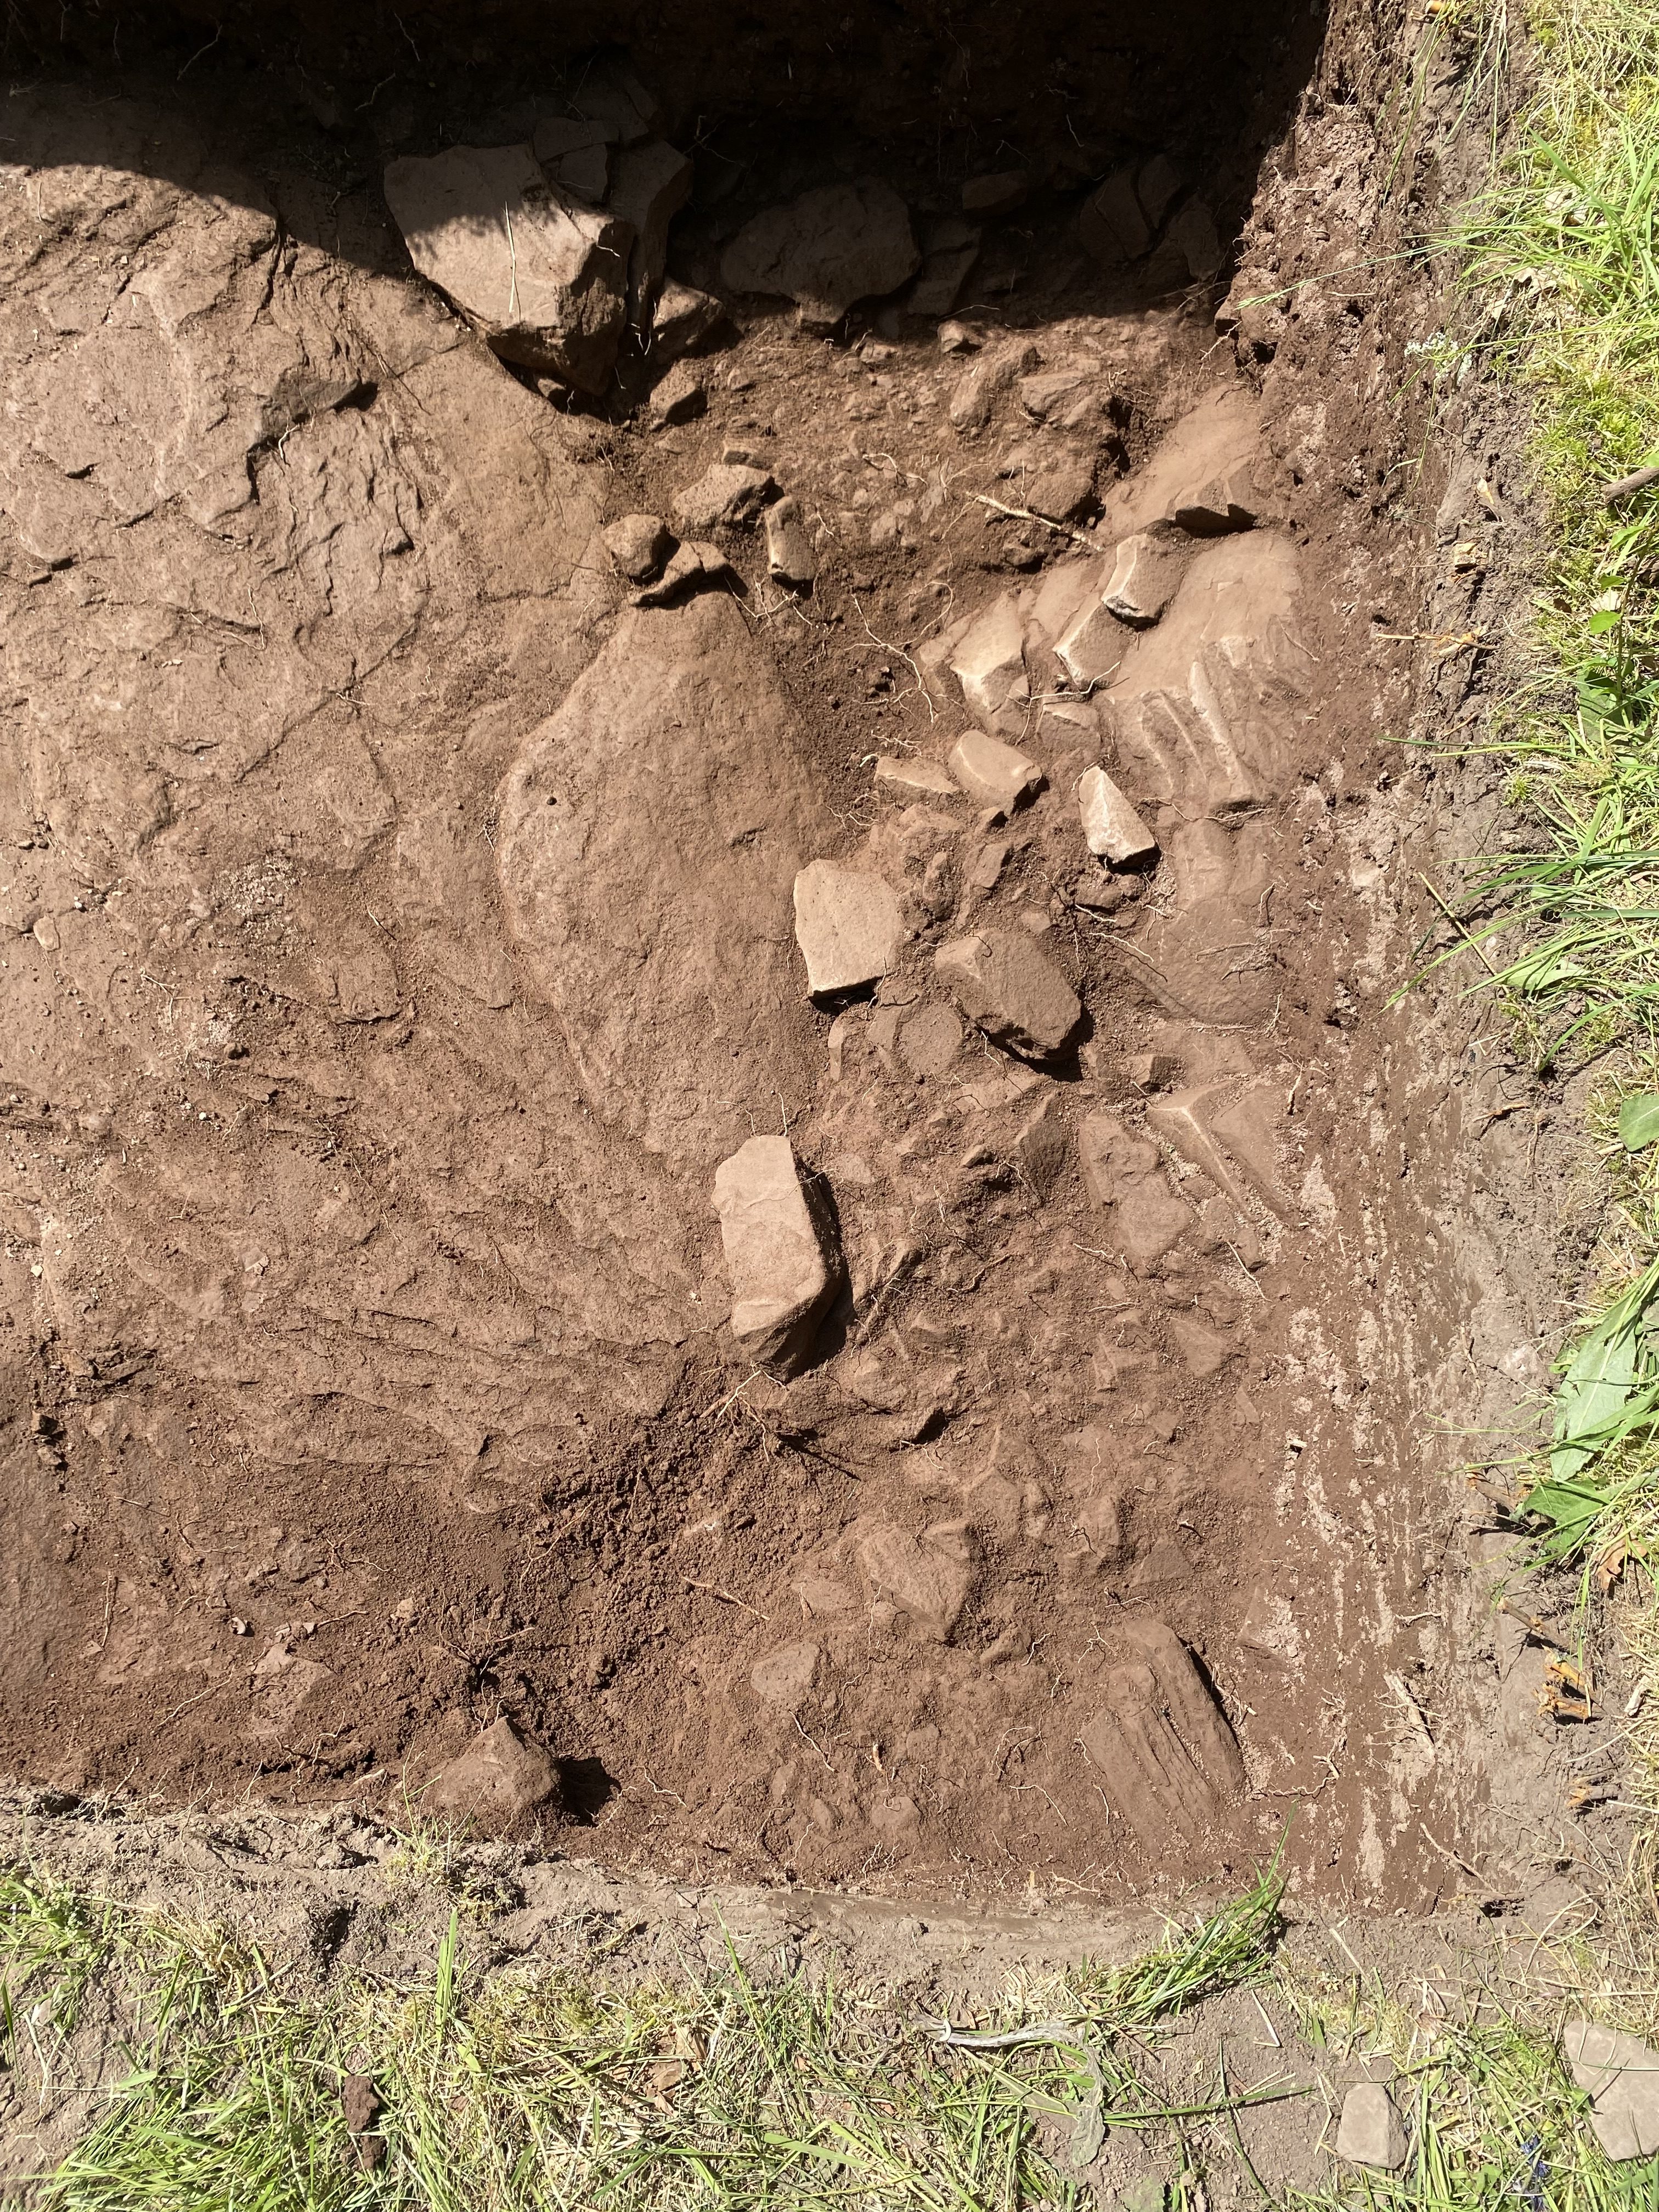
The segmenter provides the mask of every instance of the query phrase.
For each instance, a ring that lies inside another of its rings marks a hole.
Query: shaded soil
[[[622,402],[580,415],[506,368],[410,274],[362,148],[269,118],[252,140],[168,92],[44,85],[14,96],[1,207],[8,400],[0,458],[9,716],[0,805],[0,1101],[8,1123],[0,1301],[4,1763],[64,1789],[397,1803],[502,1711],[560,1753],[586,1850],[665,1871],[943,1892],[1037,1884],[1110,1896],[1247,1867],[1284,1831],[1303,1879],[1393,1903],[1457,1886],[1481,1771],[1436,1748],[1471,1741],[1463,1510],[1422,1412],[1469,1405],[1474,1357],[1516,1396],[1540,1377],[1531,1316],[1456,1206],[1464,1156],[1441,1033],[1386,1009],[1408,952],[1395,891],[1432,828],[1428,782],[1399,752],[1418,695],[1417,580],[1435,520],[1395,468],[1401,338],[1364,301],[1316,287],[1267,325],[1167,263],[1109,278],[1078,247],[1079,183],[1055,173],[988,240],[959,307],[977,349],[942,351],[936,320],[890,314],[815,338],[776,302],[735,300],[697,419],[662,430]],[[1255,528],[1182,545],[1184,599],[1139,644],[1137,700],[1181,696],[1202,653],[1230,761],[1138,713],[1058,696],[1055,611],[1155,504],[1177,425],[1222,399],[1261,487]],[[745,1137],[782,1128],[832,1195],[850,1286],[806,1372],[775,1382],[733,1346],[711,1177]],[[1182,1638],[1241,1746],[1247,1786],[1195,1816],[1131,1818],[1097,1748],[1105,1683],[1148,1620]],[[814,589],[781,589],[755,528],[717,533],[732,578],[674,607],[633,610],[599,533],[621,514],[656,512],[734,449],[799,501],[819,544]],[[1013,729],[1047,782],[1005,825],[883,794],[873,757],[941,761],[968,720],[948,668],[953,624],[1012,605],[1035,680]],[[1037,1069],[963,1032],[932,955],[964,927],[1030,931],[1084,1000],[1079,1046]],[[821,856],[876,868],[904,893],[908,942],[872,1000],[813,1005],[790,931],[793,873]],[[749,129],[729,191],[701,194],[674,229],[673,273],[717,289],[721,243],[751,210],[848,169],[835,137]],[[1078,827],[1076,777],[1103,757],[1157,830],[1164,860],[1101,906]],[[1146,1147],[1162,1231],[1088,1184],[1079,1130],[1103,1115]],[[1340,260],[1343,164],[1286,173],[1274,190]],[[858,150],[920,210],[946,210],[960,184],[896,146]],[[1010,377],[972,420],[963,381],[1012,343],[1024,375],[1073,380],[1046,412]],[[1203,1093],[1208,1153],[1159,1121],[1171,1091]],[[1194,185],[1226,205],[1228,153]],[[1064,530],[1000,512],[1060,504]]]

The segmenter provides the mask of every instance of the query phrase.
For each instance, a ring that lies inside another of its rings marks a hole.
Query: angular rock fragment
[[[1078,787],[1080,818],[1088,850],[1121,869],[1139,866],[1158,856],[1158,842],[1120,788],[1101,767],[1094,766],[1084,772]]]
[[[663,140],[652,138],[622,149],[612,158],[609,205],[611,214],[631,226],[634,238],[629,258],[627,285],[629,319],[642,330],[650,325],[653,307],[665,270],[669,224],[690,196],[694,170],[690,158]]]
[[[612,124],[623,145],[632,145],[662,128],[664,116],[661,100],[624,64],[611,56],[585,66],[573,105],[583,116]]]
[[[952,1009],[938,1004],[925,1007],[906,1023],[900,1037],[899,1052],[912,1073],[924,1078],[943,1075],[956,1059],[961,1048],[964,1033],[963,1023]]]
[[[815,995],[855,988],[880,980],[896,966],[903,936],[900,902],[893,890],[882,877],[817,860],[797,873],[793,889],[796,938],[806,963],[809,991]]]
[[[1028,341],[1010,340],[988,353],[963,374],[950,403],[948,412],[951,423],[962,435],[971,435],[985,428],[998,399],[1024,374],[1036,367],[1038,357],[1036,347]]]
[[[1171,218],[1166,234],[1166,244],[1178,250],[1184,258],[1190,275],[1196,282],[1206,283],[1218,273],[1224,258],[1213,214],[1205,203],[1192,199]]]
[[[1181,184],[1180,173],[1166,155],[1159,155],[1116,171],[1103,182],[1085,204],[1079,218],[1079,235],[1086,251],[1106,265],[1120,265],[1139,258],[1149,251],[1158,229]]]
[[[1123,484],[1108,502],[1109,517],[1127,531],[1146,530],[1161,524],[1177,526],[1190,535],[1213,536],[1252,527],[1261,519],[1261,500],[1255,482],[1255,467],[1262,448],[1259,404],[1248,392],[1224,388],[1207,395],[1178,421],[1143,468]]]
[[[1590,2124],[1606,2156],[1617,2163],[1659,2153],[1659,2053],[1633,2035],[1579,2018],[1568,2022],[1563,2033],[1563,2051],[1575,2083],[1591,2098]]]
[[[1022,733],[1030,702],[1030,687],[1024,655],[1024,626],[1017,601],[1012,594],[997,600],[972,623],[951,654],[950,665],[960,682],[968,707],[983,727],[1012,736]]]
[[[1182,577],[1183,563],[1178,543],[1154,532],[1141,532],[1124,540],[1117,548],[1113,570],[1102,599],[1104,607],[1121,622],[1138,628],[1155,623],[1174,595]]]
[[[924,315],[949,315],[979,255],[981,234],[977,227],[957,218],[947,218],[929,226],[923,239],[924,256],[921,270],[907,296],[906,305],[911,313]]]
[[[1026,1056],[1044,1057],[1060,1052],[1083,1018],[1080,1002],[1065,975],[1028,933],[988,929],[942,945],[935,957],[935,968],[969,1021],[992,1040]]]
[[[1014,1157],[1039,1199],[1046,1199],[1063,1172],[1069,1147],[1068,1132],[1058,1098],[1051,1096],[1028,1117],[1014,1139]]]
[[[817,573],[817,557],[799,501],[791,495],[779,500],[765,512],[765,530],[769,574],[775,579],[803,587],[814,582]]]
[[[1054,652],[1073,683],[1080,687],[1093,687],[1115,673],[1122,660],[1129,635],[1122,623],[1101,601],[1091,597],[1074,616],[1055,644]]]
[[[523,1833],[538,1814],[555,1814],[559,1810],[560,1778],[555,1760],[541,1745],[520,1735],[504,1717],[482,1733],[465,1751],[439,1771],[422,1800],[426,1808],[471,1820],[490,1834]]]
[[[962,204],[964,215],[995,217],[1011,213],[1023,204],[1030,191],[1030,175],[1023,169],[1011,169],[967,179],[962,188]]]
[[[1078,1130],[1079,1157],[1085,1182],[1096,1203],[1109,1210],[1112,1239],[1131,1267],[1143,1273],[1192,1226],[1192,1209],[1171,1190],[1157,1145],[1129,1127],[1117,1114],[1103,1109],[1085,1118]]]
[[[550,374],[590,394],[604,391],[614,366],[628,307],[624,273],[633,234],[625,222],[580,204],[548,185],[528,145],[492,148],[455,146],[435,156],[399,158],[385,170],[384,193],[417,270],[451,299],[501,358]]]
[[[1224,1083],[1171,1091],[1148,1107],[1147,1124],[1241,1206],[1250,1186],[1273,1211],[1283,1217],[1294,1211],[1293,1201],[1281,1186],[1277,1170],[1277,1113],[1268,1092],[1260,1087],[1235,1098],[1231,1085]]]
[[[953,1634],[975,1578],[974,1533],[963,1524],[951,1524],[925,1531],[920,1540],[890,1524],[877,1523],[859,1544],[859,1559],[878,1603],[890,1626],[905,1628],[920,1641],[946,1644]]]
[[[811,1694],[823,1655],[822,1646],[809,1640],[787,1644],[767,1655],[752,1667],[750,1678],[756,1692],[764,1703],[793,1714]]]
[[[1163,1621],[1148,1619],[1117,1626],[1114,1632],[1125,1657],[1105,1677],[1103,1710],[1080,1731],[1083,1746],[1117,1815],[1133,1831],[1146,1850],[1160,1857],[1198,1844],[1243,1786],[1243,1770],[1236,1740],[1186,1648]]]
[[[532,137],[532,151],[554,183],[577,198],[594,206],[603,203],[610,185],[611,148],[616,144],[619,134],[614,123],[573,118],[548,118],[538,124]]]
[[[884,182],[866,181],[820,187],[783,206],[766,210],[744,225],[726,250],[721,264],[722,280],[732,291],[789,296],[797,301],[804,327],[831,329],[858,300],[890,294],[917,271],[921,260],[904,202]]]
[[[684,531],[708,531],[716,527],[751,526],[763,506],[776,489],[774,479],[768,472],[739,464],[715,464],[700,479],[675,495],[672,504],[676,520]]]
[[[1024,753],[980,730],[969,730],[960,738],[949,757],[949,769],[963,792],[985,807],[1007,814],[1038,789],[1043,781],[1041,766]]]
[[[817,1327],[840,1286],[840,1267],[828,1223],[802,1182],[792,1146],[783,1136],[756,1136],[720,1164],[714,1179],[714,1199],[733,1299],[730,1327],[741,1350],[759,1365],[787,1369],[799,1364],[809,1351]]]
[[[690,540],[676,545],[659,578],[634,593],[633,605],[641,608],[665,606],[705,585],[737,582],[735,572],[718,547],[702,541]]]
[[[652,314],[650,343],[653,357],[670,361],[693,351],[722,323],[726,316],[725,303],[717,297],[670,278],[661,288]]]
[[[874,765],[875,781],[899,798],[912,800],[936,798],[960,799],[961,792],[957,783],[942,764],[925,758],[879,757]]]
[[[647,403],[648,415],[655,427],[667,427],[696,418],[706,411],[708,404],[708,372],[703,365],[683,359],[674,363],[652,390]]]
[[[606,547],[621,574],[631,582],[642,584],[658,574],[673,546],[674,538],[659,517],[643,514],[629,514],[607,525],[602,533]]]
[[[1408,2148],[1403,2121],[1387,2087],[1379,2081],[1363,2081],[1350,2086],[1344,2097],[1335,2147],[1339,2158],[1389,2172],[1405,2164]]]

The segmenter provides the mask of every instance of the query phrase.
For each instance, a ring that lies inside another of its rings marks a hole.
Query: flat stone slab
[[[810,1200],[787,1138],[770,1135],[753,1137],[719,1166],[714,1179],[714,1200],[733,1299],[730,1324],[738,1346],[755,1363],[765,1366],[797,1365],[809,1348],[816,1326],[839,1287],[839,1267],[826,1225]]]
[[[1141,531],[1123,540],[1117,548],[1112,572],[1102,600],[1109,613],[1131,626],[1146,627],[1156,622],[1176,592],[1184,567],[1182,551],[1170,535]]]
[[[1617,2163],[1659,2153],[1659,2052],[1631,2034],[1580,2019],[1568,2022],[1563,2033],[1563,2051],[1575,2083],[1591,2098],[1590,2124],[1606,2156]]]
[[[941,797],[957,800],[962,796],[959,787],[945,766],[934,761],[915,757],[880,757],[876,761],[873,772],[875,782],[899,797],[912,800]]]
[[[683,532],[696,532],[722,527],[752,526],[763,506],[776,489],[773,477],[766,471],[738,463],[716,463],[699,480],[676,495],[672,504],[676,520]]]
[[[1085,770],[1078,785],[1079,812],[1086,844],[1090,852],[1121,867],[1143,863],[1158,854],[1158,842],[1112,778],[1098,765]]]
[[[1352,2162],[1391,2172],[1406,2161],[1408,2148],[1404,2124],[1388,2087],[1381,2082],[1368,2081],[1352,2084],[1345,2094],[1335,2145],[1337,2155]]]
[[[904,936],[899,898],[888,883],[878,875],[817,860],[798,872],[793,887],[796,938],[806,963],[809,991],[814,995],[848,990],[879,981],[895,967]]]
[[[1042,783],[1042,771],[1039,764],[1018,750],[978,729],[963,734],[949,757],[949,769],[963,792],[982,805],[1009,813]]]
[[[969,711],[984,728],[1017,736],[1022,732],[1030,701],[1030,686],[1024,655],[1024,627],[1017,601],[1011,594],[995,602],[972,623],[952,655],[950,665],[960,682]]]
[[[890,294],[917,271],[921,260],[904,203],[890,187],[875,180],[823,186],[757,216],[739,230],[721,258],[721,279],[733,291],[787,296],[796,301],[805,327],[824,329],[837,324],[856,301]]]
[[[1085,1183],[1095,1203],[1108,1211],[1112,1242],[1135,1273],[1143,1273],[1193,1226],[1192,1209],[1170,1187],[1157,1144],[1133,1129],[1116,1113],[1103,1108],[1083,1119],[1078,1129],[1079,1159]]]
[[[442,290],[504,360],[549,372],[586,393],[603,392],[613,369],[628,309],[626,271],[634,234],[630,224],[549,185],[528,144],[488,148],[458,145],[432,157],[404,157],[388,165],[383,180],[385,197],[418,271]]]
[[[1062,972],[1028,932],[990,928],[945,944],[935,955],[935,968],[969,1021],[991,1039],[1024,1054],[1042,1058],[1062,1050],[1083,1016],[1079,999]]]

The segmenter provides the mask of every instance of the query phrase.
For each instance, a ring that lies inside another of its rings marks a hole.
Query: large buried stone
[[[798,1366],[809,1351],[817,1325],[840,1285],[839,1261],[827,1217],[801,1181],[793,1149],[785,1136],[756,1136],[720,1164],[714,1179],[714,1199],[732,1294],[731,1328],[739,1347],[759,1364],[785,1368]]]
[[[541,1744],[520,1736],[504,1717],[482,1733],[467,1749],[438,1772],[424,1799],[426,1808],[449,1813],[477,1822],[487,1832],[494,1834],[522,1833],[540,1815],[556,1814],[560,1808],[560,1777],[556,1762]]]
[[[614,366],[628,308],[628,257],[633,240],[632,226],[549,185],[528,145],[481,148],[461,145],[431,157],[404,157],[389,165],[383,178],[386,199],[417,270],[447,295],[503,359],[552,374],[583,392],[603,392]]]
[[[1243,1790],[1244,1776],[1237,1740],[1185,1646],[1163,1621],[1149,1619],[1121,1625],[1114,1632],[1124,1658],[1104,1676],[1102,1709],[1080,1732],[1080,1741],[1118,1815],[1158,1861],[1183,1857],[1219,1823],[1225,1805]]]
[[[1083,1016],[1079,1000],[1064,975],[1026,932],[987,929],[943,945],[934,957],[936,969],[969,1020],[991,1039],[1025,1055],[1045,1058],[1063,1049]]]
[[[803,325],[820,329],[832,328],[858,300],[890,294],[913,275],[921,264],[904,202],[884,183],[867,181],[822,187],[756,216],[741,229],[725,252],[720,268],[724,283],[733,291],[788,296],[798,302]]]
[[[796,751],[790,714],[738,611],[724,594],[707,593],[666,610],[629,612],[554,714],[529,734],[501,788],[496,857],[506,913],[542,995],[556,1010],[590,1103],[600,1121],[678,1163],[710,1167],[755,1125],[750,1112],[772,1114],[792,1046],[805,1054],[810,1032],[790,927],[791,887],[805,856],[836,834],[833,817],[812,799],[812,773]]]
[[[819,860],[799,872],[793,886],[796,938],[806,963],[809,991],[815,995],[849,990],[880,980],[896,966],[903,933],[898,896],[881,877]]]

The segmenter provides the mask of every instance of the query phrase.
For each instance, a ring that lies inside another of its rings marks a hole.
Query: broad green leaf
[[[1522,1510],[1549,1521],[1553,1530],[1547,1545],[1552,1552],[1565,1557],[1580,1547],[1607,1502],[1606,1494],[1591,1485],[1569,1481],[1547,1480],[1536,1485],[1522,1501]]]
[[[1644,1148],[1659,1138],[1659,1094],[1633,1094],[1622,1100],[1618,1124],[1620,1136],[1627,1151],[1633,1152]]]
[[[1555,1401],[1554,1448],[1551,1451],[1551,1472],[1555,1482],[1568,1480],[1608,1442],[1635,1390],[1639,1356],[1645,1368],[1652,1356],[1638,1341],[1639,1324],[1659,1285],[1659,1261],[1655,1261],[1585,1337],[1567,1370]]]
[[[1591,615],[1586,626],[1590,635],[1603,635],[1617,628],[1622,616],[1615,611],[1603,610]]]

